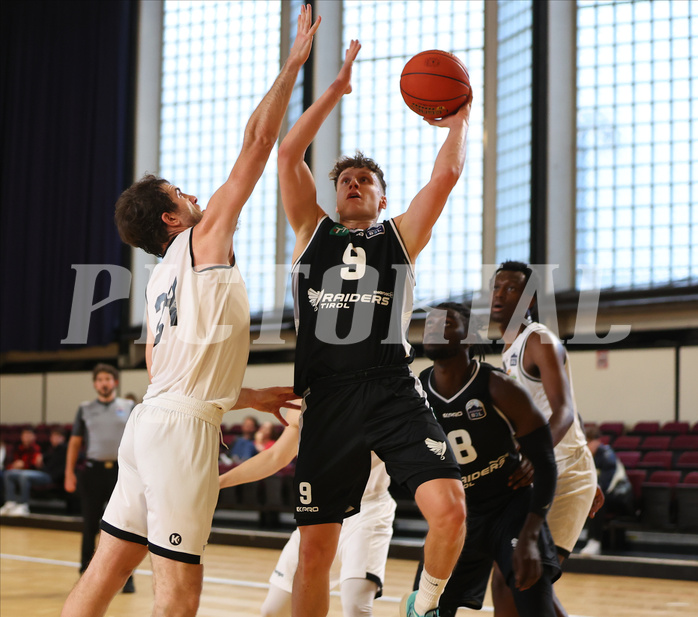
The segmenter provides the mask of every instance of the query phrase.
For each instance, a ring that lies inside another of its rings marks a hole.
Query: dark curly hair
[[[107,373],[111,375],[115,380],[119,380],[119,373],[117,369],[113,366],[105,363],[98,363],[93,369],[92,373],[93,377],[93,381],[97,379],[98,374],[103,373]]]
[[[329,177],[333,182],[336,191],[339,177],[344,170],[351,168],[364,168],[368,169],[376,175],[381,185],[384,195],[387,187],[384,177],[383,171],[374,160],[366,156],[361,152],[357,150],[355,156],[351,157],[347,156],[343,156],[338,159],[329,174]]]
[[[498,269],[496,270],[495,275],[500,272],[503,271],[520,272],[524,274],[526,283],[534,275],[533,271],[528,264],[518,261],[508,260],[501,263]],[[535,282],[535,276],[534,279]]]
[[[434,308],[439,309],[450,309],[458,313],[461,317],[467,334],[469,334],[471,316],[471,309],[467,304],[456,302],[449,301],[440,303]],[[484,360],[485,352],[485,346],[480,336],[476,330],[475,335],[477,342],[470,344],[470,358],[474,358],[477,354],[480,360]]]
[[[167,229],[161,218],[163,213],[176,211],[176,206],[162,187],[169,182],[152,174],[147,174],[124,191],[116,202],[115,221],[121,238],[125,243],[142,249],[146,252],[159,257],[163,257],[163,246],[167,244],[169,239]]]

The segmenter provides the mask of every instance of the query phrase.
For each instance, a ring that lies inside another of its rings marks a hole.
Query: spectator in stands
[[[49,439],[50,445],[43,454],[44,470],[51,478],[52,483],[61,487],[64,487],[65,470],[67,453],[67,447],[65,434],[62,428],[54,427],[50,432]]]
[[[601,442],[601,431],[595,426],[591,425],[585,428],[587,443],[593,455],[598,475],[598,483],[604,494],[605,500],[603,505],[594,516],[590,516],[587,522],[588,538],[587,544],[580,552],[584,555],[601,555],[603,531],[606,513],[625,515],[630,515],[634,513],[633,490],[622,463],[617,457],[611,446]]]
[[[259,424],[254,416],[246,416],[242,423],[242,434],[236,438],[230,451],[229,457],[233,463],[240,463],[254,456],[257,452],[255,445],[255,436],[259,428]]]
[[[255,447],[258,452],[264,451],[272,446],[276,441],[273,436],[274,430],[274,425],[270,422],[264,422],[259,428],[255,435]]]
[[[50,477],[43,469],[43,457],[40,448],[36,442],[35,430],[26,427],[21,433],[20,444],[15,448],[7,470],[3,474],[4,491],[7,500],[0,510],[0,515],[11,516],[25,516],[29,514],[29,498],[32,484],[46,484],[52,482]]]
[[[372,452],[371,461],[371,471],[358,514],[346,519],[342,525],[335,562],[342,562],[338,581],[331,581],[333,586],[339,581],[344,617],[371,617],[374,598],[381,597],[396,505],[388,490],[390,479],[385,469],[385,464]],[[292,410],[285,415],[288,425],[274,445],[266,450],[253,460],[238,466],[219,477],[221,488],[257,481],[272,475],[282,469],[292,461],[298,452],[299,412]],[[299,559],[300,533],[296,528],[285,546],[271,575],[269,589],[261,609],[261,617],[291,617],[292,586]]]
[[[76,492],[79,484],[83,525],[80,573],[86,570],[95,550],[95,540],[103,513],[117,480],[118,470],[117,461],[118,449],[126,423],[134,406],[133,401],[116,397],[119,374],[116,368],[107,364],[97,364],[93,370],[93,385],[97,393],[96,400],[81,403],[77,412],[68,446],[65,468],[65,490],[70,493]],[[86,448],[85,468],[77,479],[76,466],[83,444]],[[130,577],[123,591],[129,593],[135,591]]]

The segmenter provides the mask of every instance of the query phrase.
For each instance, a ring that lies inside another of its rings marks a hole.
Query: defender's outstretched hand
[[[297,33],[289,55],[289,61],[296,62],[300,65],[304,64],[308,59],[312,46],[313,38],[321,22],[321,18],[319,15],[314,24],[312,18],[312,6],[309,4],[301,7],[301,11],[298,18]]]
[[[281,413],[281,408],[292,409],[300,409],[300,405],[292,401],[298,400],[298,396],[294,394],[292,387],[280,386],[256,389],[250,388],[242,388],[237,401],[233,408],[234,409],[254,408],[260,411],[273,414],[284,426],[289,426]]]

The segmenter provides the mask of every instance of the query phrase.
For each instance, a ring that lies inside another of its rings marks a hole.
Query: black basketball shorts
[[[384,461],[390,477],[413,492],[424,482],[439,478],[451,478],[460,480],[461,474],[446,437],[427,403],[420,385],[407,366],[374,368],[348,375],[336,376],[315,381],[306,393],[302,412],[299,450],[294,482],[296,505],[295,516],[298,526],[336,522],[359,512],[361,499],[370,471],[370,453],[372,449]]]
[[[445,616],[455,615],[458,606],[477,610],[481,609],[493,564],[496,560],[512,592],[519,615],[523,617],[554,617],[552,585],[561,573],[555,546],[547,524],[543,524],[538,541],[543,569],[542,576],[536,584],[524,592],[515,588],[515,574],[512,561],[513,549],[528,513],[532,488],[513,490],[510,500],[499,508],[488,510],[485,503],[483,512],[473,507],[468,512],[466,540],[459,559],[439,601],[440,613]]]

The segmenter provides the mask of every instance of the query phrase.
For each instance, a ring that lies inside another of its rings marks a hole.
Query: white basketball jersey
[[[548,420],[553,414],[541,380],[526,373],[523,360],[527,340],[532,332],[546,333],[552,340],[560,342],[558,338],[543,324],[532,322],[517,337],[509,348],[502,355],[504,369],[509,376],[513,378],[528,391],[536,405]],[[569,383],[574,418],[573,423],[563,438],[554,448],[556,461],[560,461],[576,454],[577,450],[586,446],[586,440],[577,411],[569,359],[566,354],[565,363],[565,369]]]
[[[148,323],[154,338],[151,369],[152,380],[143,400],[147,400],[167,391],[220,405],[223,414],[237,402],[248,358],[249,346],[249,304],[245,285],[237,266],[216,266],[199,271],[194,270],[191,244],[192,228],[179,234],[168,248],[162,262],[155,267],[148,284],[146,294]]]

